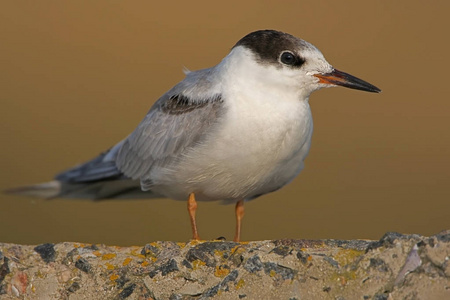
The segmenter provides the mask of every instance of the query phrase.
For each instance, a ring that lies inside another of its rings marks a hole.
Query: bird
[[[63,198],[114,199],[164,197],[187,202],[193,241],[200,239],[196,219],[197,201],[218,201],[235,205],[236,223],[234,241],[240,242],[245,202],[278,190],[290,182],[301,172],[310,149],[313,130],[313,121],[309,103],[311,93],[322,88],[338,86],[375,93],[382,92],[376,86],[333,67],[315,46],[290,34],[274,30],[258,30],[245,35],[231,49],[227,56],[215,66],[195,71],[185,70],[186,77],[160,97],[132,133],[111,148],[91,160],[60,173],[50,182],[11,189],[7,192],[45,198]]]

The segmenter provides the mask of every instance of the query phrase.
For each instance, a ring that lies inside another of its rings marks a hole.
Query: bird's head
[[[254,78],[263,85],[276,85],[282,88],[298,90],[303,94],[307,96],[312,92],[321,88],[326,87],[341,86],[371,92],[380,92],[381,90],[369,83],[351,75],[333,68],[326,60],[321,52],[313,45],[305,41],[288,34],[282,32],[271,30],[260,30],[247,35],[237,42],[230,54],[240,66],[240,70],[245,73],[245,78]]]

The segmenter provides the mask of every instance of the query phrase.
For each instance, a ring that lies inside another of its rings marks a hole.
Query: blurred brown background
[[[450,228],[450,111],[449,82],[450,54],[448,1],[370,1],[313,1],[256,1],[196,2],[104,1],[2,1],[0,5],[0,34],[1,172],[0,189],[47,181],[57,172],[89,159],[122,139],[132,131],[158,97],[183,78],[182,66],[193,70],[216,65],[242,36],[257,29],[276,29],[291,33],[316,45],[334,67],[369,81],[384,90],[381,94],[372,94],[341,88],[323,90],[312,95],[310,100],[315,122],[313,144],[303,172],[295,181],[280,191],[260,198],[247,204],[243,232],[243,240],[292,238],[379,239],[387,230],[428,235]],[[185,203],[166,199],[134,201],[109,201],[98,203],[59,200],[47,201],[7,195],[0,195],[0,241],[30,244],[47,242],[74,241],[121,245],[142,244],[157,240],[187,241],[191,235]],[[198,214],[200,235],[208,240],[224,235],[231,240],[234,232],[234,207],[211,203],[200,203]]]

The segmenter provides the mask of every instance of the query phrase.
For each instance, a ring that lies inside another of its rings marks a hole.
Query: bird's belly
[[[241,199],[249,199],[279,189],[297,176],[303,167],[303,162],[309,151],[312,132],[312,121],[308,105],[303,115],[288,116],[282,119],[266,119],[246,117],[244,123],[231,119],[202,144],[185,153],[177,165],[165,172],[158,172],[162,175],[154,179],[155,185],[154,190],[170,198],[185,200],[189,193],[194,192],[199,201],[220,200],[232,202]]]

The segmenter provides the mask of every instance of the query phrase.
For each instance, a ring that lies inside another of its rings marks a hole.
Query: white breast
[[[275,101],[261,105],[261,101],[248,99],[230,107],[223,123],[219,130],[209,137],[205,143],[191,150],[170,174],[157,183],[154,190],[172,198],[184,200],[189,192],[195,192],[198,200],[233,200],[252,197],[273,191],[290,182],[303,168],[303,161],[309,152],[312,132],[312,119],[308,103],[299,100],[295,102],[278,104]]]

